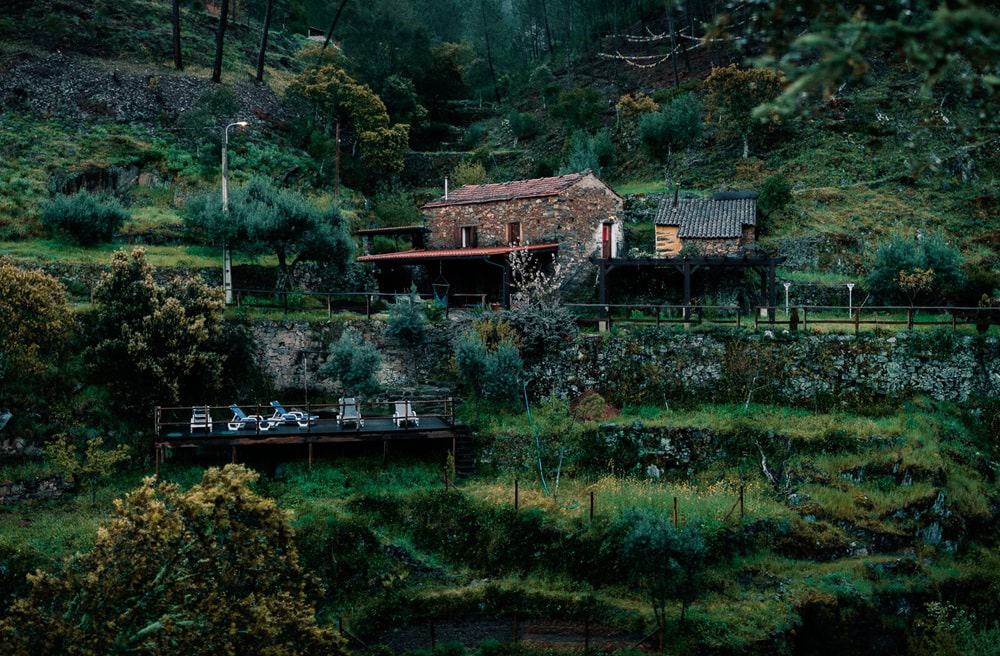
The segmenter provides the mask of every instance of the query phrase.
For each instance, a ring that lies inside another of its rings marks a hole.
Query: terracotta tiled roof
[[[714,194],[711,199],[697,198],[680,198],[675,206],[673,197],[667,195],[661,199],[654,222],[658,225],[679,226],[678,237],[683,238],[736,238],[741,236],[744,225],[755,225],[756,217],[756,195],[751,192]]]
[[[447,200],[443,197],[425,204],[425,209],[452,205],[482,203],[528,198],[544,197],[557,195],[585,177],[589,173],[574,173],[561,176],[498,183],[464,186],[449,193]]]
[[[373,262],[419,260],[476,257],[498,255],[504,255],[517,251],[553,251],[558,249],[558,244],[552,243],[545,243],[517,246],[506,246],[446,249],[421,249],[361,256],[356,259],[360,262]]]

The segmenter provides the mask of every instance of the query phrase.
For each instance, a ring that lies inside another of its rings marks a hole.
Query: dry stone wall
[[[754,335],[735,331],[685,332],[666,329],[638,328],[617,331],[611,335],[581,335],[541,360],[526,363],[527,375],[536,394],[572,398],[592,388],[619,404],[658,404],[677,401],[742,402],[749,396],[752,401],[848,407],[862,407],[874,401],[918,396],[972,405],[1000,398],[1000,343],[997,338],[939,332],[855,335],[762,331]],[[451,365],[452,341],[470,326],[473,316],[454,316],[430,330],[428,341],[420,347],[403,346],[386,335],[384,321],[256,322],[252,327],[262,365],[278,389],[301,389],[303,381],[302,350],[324,351],[349,326],[376,345],[383,359],[379,378],[391,393],[454,393],[458,387]],[[332,392],[334,383],[317,374],[325,355],[308,353],[310,384]]]

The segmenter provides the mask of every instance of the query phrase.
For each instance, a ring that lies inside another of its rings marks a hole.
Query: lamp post
[[[789,289],[791,285],[791,282],[785,281],[783,284],[785,292],[785,308],[786,320],[789,316]]]
[[[224,136],[222,148],[222,210],[224,214],[228,214],[228,149],[229,131],[233,126],[242,128],[248,125],[248,121],[237,121],[227,125],[224,129]],[[232,283],[232,262],[230,246],[227,238],[223,246],[223,284],[226,304],[231,304],[233,300]]]
[[[849,318],[853,318],[853,289],[856,283],[847,283],[846,285],[848,289],[849,293]]]

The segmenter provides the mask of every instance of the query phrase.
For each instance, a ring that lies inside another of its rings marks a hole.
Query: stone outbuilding
[[[581,274],[594,271],[589,257],[614,258],[622,247],[623,232],[621,217],[624,199],[590,171],[560,176],[498,183],[463,186],[423,205],[424,226],[414,226],[415,237],[419,236],[421,247],[399,252],[362,255],[357,261],[375,264],[382,290],[401,291],[413,281],[422,287],[447,288],[451,297],[484,293],[489,301],[506,302],[510,280],[509,255],[517,251],[529,251],[537,258],[565,258],[580,267]],[[413,269],[422,264],[423,273]]]
[[[756,193],[749,191],[717,192],[709,198],[691,198],[665,197],[661,200],[654,220],[655,230],[655,251],[658,256],[671,257],[679,255],[684,251],[699,255],[733,255],[746,250],[755,242],[756,220]]]

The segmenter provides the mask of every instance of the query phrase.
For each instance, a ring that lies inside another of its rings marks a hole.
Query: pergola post
[[[768,280],[767,284],[768,298],[768,317],[769,323],[774,324],[775,318],[777,300],[776,279],[776,264],[774,259],[770,257],[768,264]]]
[[[691,282],[692,268],[690,262],[685,258],[683,265],[684,289],[684,319],[690,319],[690,311],[689,307],[691,302]]]

